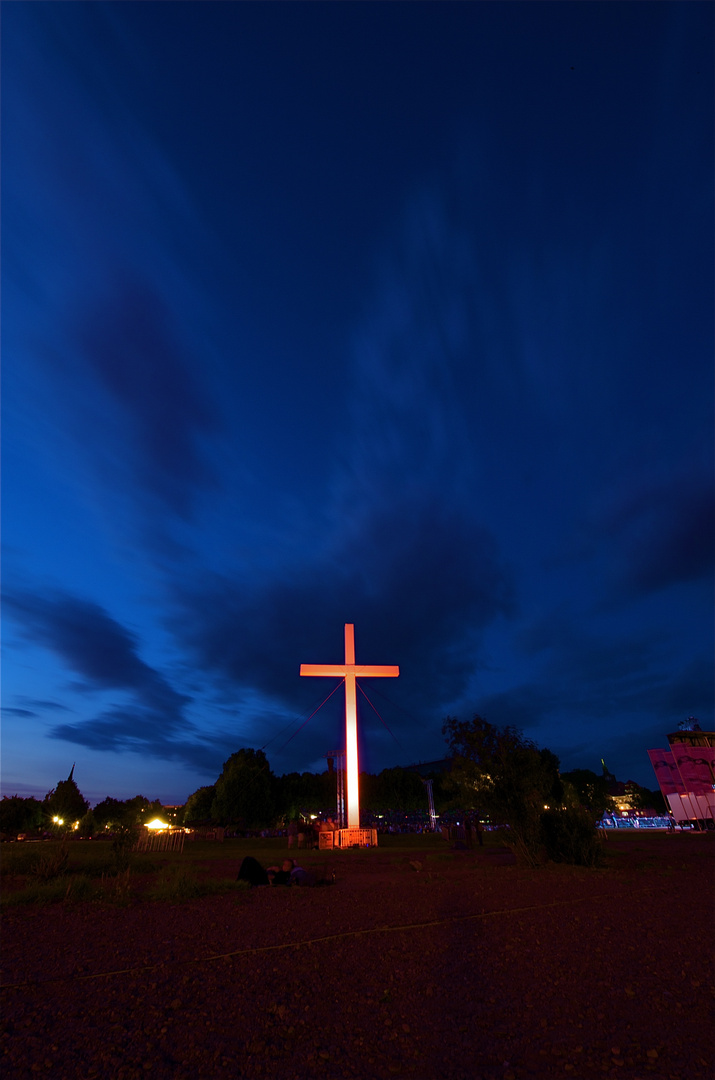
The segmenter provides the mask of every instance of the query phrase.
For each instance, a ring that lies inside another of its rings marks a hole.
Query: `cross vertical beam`
[[[301,664],[300,676],[336,676],[344,678],[345,684],[346,736],[347,828],[360,828],[359,793],[359,776],[357,734],[356,682],[358,676],[399,677],[399,666],[356,665],[355,658],[354,624],[345,624],[345,660],[343,665],[327,665]]]
[[[355,661],[354,624],[345,624],[344,633],[346,676],[345,681],[346,750],[346,772],[348,828],[360,828],[358,753],[357,730],[356,679],[354,671]]]

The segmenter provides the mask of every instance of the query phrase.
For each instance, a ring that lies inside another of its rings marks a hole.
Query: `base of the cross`
[[[342,848],[359,847],[376,847],[378,843],[377,836],[377,830],[369,828],[347,828],[336,830],[334,834],[334,846]]]

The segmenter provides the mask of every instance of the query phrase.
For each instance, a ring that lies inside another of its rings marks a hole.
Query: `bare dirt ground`
[[[600,871],[551,866],[536,870],[520,869],[503,849],[451,852],[443,842],[414,854],[385,849],[330,854],[337,884],[325,889],[264,888],[178,903],[139,900],[126,907],[94,903],[10,908],[3,919],[0,1059],[4,1080],[35,1077],[177,1080],[222,1080],[226,1078],[466,1078],[487,1080],[625,1078],[629,1080],[713,1080],[714,1062],[712,917],[715,876],[715,835],[624,835],[608,839],[608,865]],[[240,841],[235,841],[236,869],[242,855]]]

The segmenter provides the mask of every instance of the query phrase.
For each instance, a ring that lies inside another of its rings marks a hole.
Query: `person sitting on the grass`
[[[264,869],[258,861],[252,856],[246,856],[242,861],[237,880],[246,881],[252,886],[270,885],[303,886],[326,885],[334,883],[334,875],[328,875],[324,872],[322,879],[316,880],[315,874],[297,865],[293,859],[287,857],[280,868],[276,865]]]
[[[242,861],[237,878],[238,881],[245,881],[252,887],[266,885],[271,883],[268,873],[254,857],[250,856],[246,856]]]
[[[291,875],[295,865],[295,861],[291,858],[286,858],[283,862],[281,867],[273,866],[266,869],[272,885],[291,885]]]
[[[242,861],[237,878],[240,881],[246,881],[252,886],[258,886],[276,884],[282,884],[287,885],[291,883],[291,874],[295,865],[294,860],[287,858],[283,863],[281,868],[274,866],[264,869],[254,856],[246,856]]]
[[[290,879],[289,884],[293,885],[302,886],[311,885],[315,884],[315,878],[312,873],[299,866],[294,864],[290,874]]]
[[[277,885],[287,885],[306,886],[316,884],[315,875],[311,872],[296,864],[295,860],[287,857],[283,862],[280,869],[276,866],[268,867],[267,872],[272,884]]]
[[[275,865],[264,869],[258,861],[253,856],[246,856],[242,861],[237,880],[247,881],[251,886],[276,885],[306,884],[307,872],[296,865],[294,860],[288,857],[284,860],[281,867]]]

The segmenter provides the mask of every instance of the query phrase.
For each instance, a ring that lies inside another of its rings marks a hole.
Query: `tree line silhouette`
[[[521,861],[534,866],[546,853],[551,859],[591,865],[599,860],[599,848],[594,825],[611,806],[606,777],[585,769],[560,774],[558,757],[546,748],[540,748],[513,726],[497,727],[476,714],[469,722],[447,716],[442,729],[450,752],[443,769],[436,769],[425,777],[412,768],[395,767],[360,776],[361,804],[365,812],[427,812],[427,796],[423,779],[431,779],[437,813],[458,809],[504,828],[503,837]],[[270,828],[309,814],[335,813],[337,786],[335,770],[274,775],[264,751],[243,747],[229,756],[214,784],[202,786],[189,796],[185,805],[173,814],[172,824],[210,823],[246,830]],[[111,831],[131,830],[165,811],[160,801],[139,796],[121,801],[108,796],[91,810],[76,784],[73,767],[67,780],[62,781],[42,800],[6,795],[0,802],[0,832],[5,836],[48,830],[58,833],[74,830],[77,836],[94,836]],[[661,793],[641,788],[641,805],[660,809]]]

